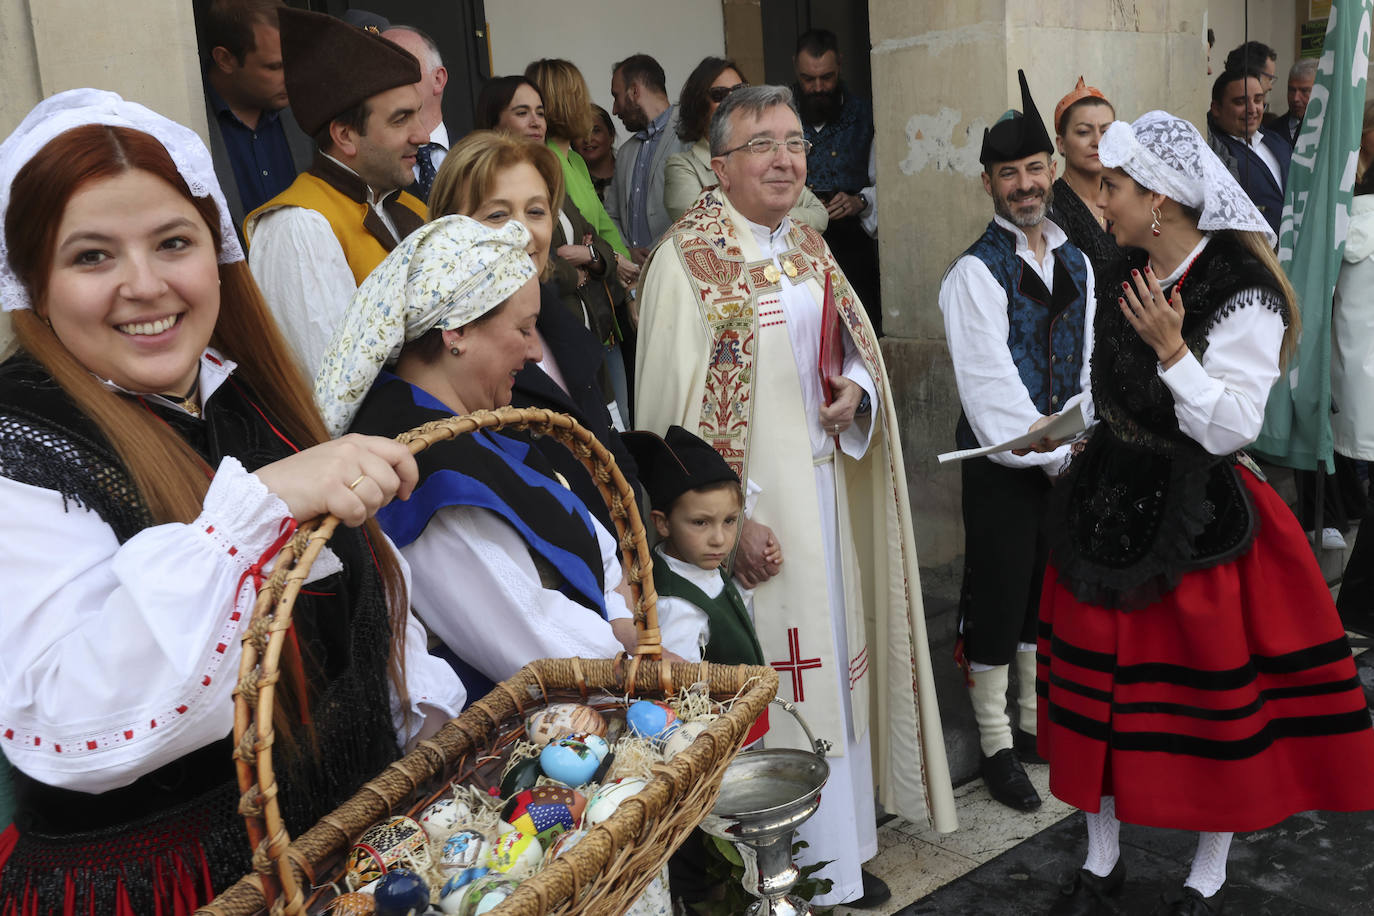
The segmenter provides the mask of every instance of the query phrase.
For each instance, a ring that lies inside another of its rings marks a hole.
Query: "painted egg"
[[[507,801],[502,813],[503,830],[507,828],[536,836],[545,849],[560,834],[577,826],[585,809],[586,799],[581,793],[569,788],[550,786],[541,786],[520,793]]]
[[[643,737],[665,739],[678,725],[677,715],[672,708],[659,701],[639,700],[629,706],[626,715],[626,720],[632,734]]]
[[[546,745],[540,753],[540,765],[545,775],[569,786],[578,786],[587,783],[598,768],[604,755],[601,749],[610,750],[604,740],[597,737],[600,746],[590,745],[577,737],[569,736]]]
[[[489,844],[484,834],[474,830],[462,830],[450,836],[445,840],[440,854],[439,867],[445,871],[469,869],[482,863],[486,856]]]
[[[501,797],[509,797],[515,795],[524,790],[534,787],[542,772],[539,757],[531,757],[520,761],[513,765],[501,780],[500,789]]]
[[[459,912],[463,897],[462,889],[490,872],[485,866],[479,866],[458,872],[449,877],[439,892],[438,906],[441,912],[452,915]]]
[[[543,849],[536,837],[516,830],[503,835],[492,848],[488,855],[486,865],[492,872],[502,874],[516,881],[522,881],[535,873],[543,860]]]
[[[376,901],[374,895],[357,892],[352,892],[341,895],[333,900],[325,910],[331,916],[373,916],[376,912]]]
[[[418,819],[431,841],[438,841],[453,833],[472,819],[472,812],[467,804],[459,802],[453,797],[440,799],[427,807]]]
[[[584,820],[586,826],[592,826],[607,820],[624,800],[637,794],[647,786],[647,780],[639,777],[626,777],[602,785],[589,799]]]
[[[396,868],[383,876],[375,891],[376,907],[376,916],[418,916],[428,909],[430,898],[428,885],[420,875],[408,869]]]
[[[350,850],[346,869],[355,884],[364,884],[376,880],[407,856],[420,854],[427,846],[427,836],[424,829],[414,819],[404,816],[396,816],[367,829]]]
[[[543,865],[546,867],[560,855],[576,846],[581,840],[587,836],[587,831],[582,829],[574,829],[561,834],[550,844],[545,854]]]
[[[507,898],[517,886],[518,882],[501,875],[487,875],[469,884],[461,893],[461,899],[457,910],[458,916],[480,916],[490,911]]]
[[[664,753],[666,758],[670,760],[693,743],[697,737],[709,727],[710,722],[702,720],[697,720],[683,723],[669,735],[664,744]]]
[[[581,704],[567,703],[557,703],[531,714],[526,724],[527,738],[536,745],[544,745],[556,738],[575,733],[587,733],[604,736],[607,730],[606,720],[597,710]]]

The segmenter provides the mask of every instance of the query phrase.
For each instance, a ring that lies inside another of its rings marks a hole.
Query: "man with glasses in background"
[[[863,306],[819,232],[789,217],[806,182],[808,142],[786,86],[754,86],[730,92],[712,118],[709,141],[718,188],[705,191],[652,252],[643,274],[635,409],[638,427],[662,434],[676,424],[710,442],[747,484],[750,500],[733,561],[735,578],[754,591],[754,619],[765,657],[781,676],[780,696],[795,703],[817,737],[830,741],[830,775],[818,812],[799,832],[808,845],[802,861],[832,861],[818,876],[835,882],[813,905],[876,906],[891,896],[883,882],[860,867],[877,853],[874,786],[886,811],[951,830],[956,822],[928,652],[902,455],[883,356]],[[797,747],[806,741],[785,716],[772,716],[769,745]]]

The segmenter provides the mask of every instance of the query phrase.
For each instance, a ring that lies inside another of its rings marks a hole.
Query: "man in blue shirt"
[[[806,138],[813,144],[807,159],[807,186],[827,205],[830,222],[823,236],[864,306],[876,333],[882,335],[882,320],[877,240],[875,163],[873,156],[874,125],[871,104],[845,86],[841,78],[841,61],[837,36],[829,30],[813,29],[799,36],[794,63],[797,81],[793,88]]]
[[[235,225],[241,229],[243,216],[284,190],[310,162],[314,147],[289,113],[277,19],[280,0],[215,0],[208,7],[202,23],[202,55],[205,66],[205,90],[210,144],[216,172],[226,195]]]

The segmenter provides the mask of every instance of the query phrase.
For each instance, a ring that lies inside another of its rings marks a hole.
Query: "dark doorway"
[[[338,15],[351,8],[361,8],[384,17],[393,24],[413,26],[430,35],[438,46],[449,75],[449,81],[443,100],[444,121],[451,141],[455,142],[473,129],[476,97],[483,83],[490,75],[490,57],[483,0],[362,0],[356,3],[349,0],[296,0],[293,5]]]

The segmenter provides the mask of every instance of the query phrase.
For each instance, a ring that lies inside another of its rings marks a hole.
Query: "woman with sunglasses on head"
[[[677,219],[693,204],[704,189],[719,183],[710,165],[709,130],[711,119],[719,106],[733,91],[748,85],[732,60],[708,56],[700,62],[683,85],[678,106],[679,116],[678,132],[681,139],[694,144],[690,151],[670,156],[665,164],[664,194],[666,208],[672,218]],[[789,216],[823,232],[829,221],[825,205],[807,188],[803,188],[800,199]]]
[[[1192,868],[1181,890],[1171,888],[1155,913],[1203,916],[1222,912],[1228,852],[1234,831],[1255,831],[1307,810],[1359,811],[1374,808],[1374,732],[1337,610],[1297,520],[1242,451],[1259,433],[1268,392],[1295,347],[1300,325],[1293,290],[1272,252],[1273,230],[1192,124],[1157,110],[1130,124],[1115,121],[1102,136],[1100,206],[1118,243],[1145,250],[1149,263],[1115,278],[1115,295],[1096,310],[1090,386],[1099,423],[1056,486],[1047,520],[1052,546],[1040,603],[1039,750],[1050,762],[1050,788],[1057,797],[1087,812],[1087,859],[1049,911],[1056,916],[1117,912],[1108,900],[1126,884],[1118,840],[1119,822],[1199,832]]]
[[[207,149],[191,130],[108,92],[79,88],[42,101],[0,147],[0,302],[12,313],[19,351],[0,367],[0,577],[7,595],[0,619],[0,720],[16,783],[15,827],[0,840],[0,912],[186,913],[251,870],[232,757],[233,689],[257,586],[297,522],[331,511],[344,520],[296,603],[276,695],[274,762],[287,829],[298,836],[398,757],[401,748],[461,709],[463,692],[452,672],[425,653],[425,635],[410,613],[402,562],[370,517],[395,496],[408,497],[418,477],[407,449],[383,438],[354,436],[332,442],[243,258]]]

